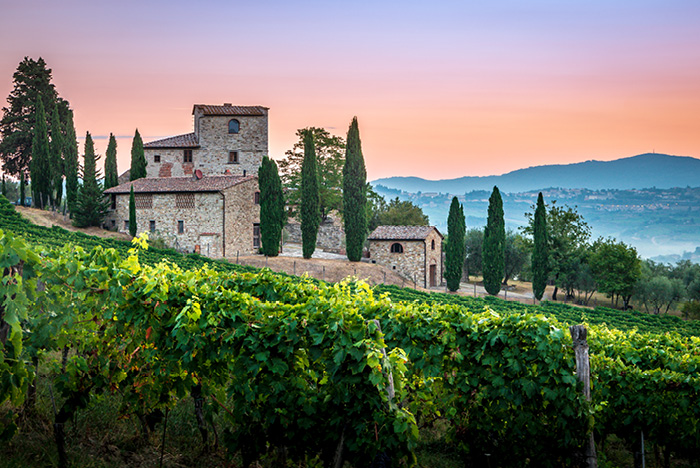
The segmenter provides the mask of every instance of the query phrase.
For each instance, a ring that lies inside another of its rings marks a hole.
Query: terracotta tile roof
[[[133,183],[135,193],[165,193],[188,192],[216,192],[256,178],[253,174],[248,176],[205,176],[199,180],[193,177],[146,178],[142,178],[113,187],[105,191],[106,194],[126,194],[130,193],[130,188]]]
[[[195,133],[189,133],[187,134],[179,135],[159,140],[154,141],[144,144],[144,149],[153,148],[197,148],[199,145]]]
[[[224,104],[223,106],[213,105],[195,104],[193,108],[193,115],[197,109],[202,111],[203,115],[212,116],[223,116],[227,115],[236,116],[264,116],[268,108],[261,106],[235,106],[228,104]]]
[[[403,226],[386,225],[382,226],[378,226],[368,237],[368,240],[424,240],[432,230],[436,231],[440,237],[443,237],[437,229],[433,226]]]

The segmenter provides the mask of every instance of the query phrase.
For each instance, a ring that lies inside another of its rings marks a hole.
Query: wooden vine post
[[[585,399],[590,402],[591,398],[590,389],[590,373],[589,350],[587,339],[587,331],[584,325],[574,325],[569,328],[572,337],[576,363],[576,374],[579,380],[583,382],[583,391]],[[597,458],[593,434],[592,430],[588,435],[588,439],[585,444],[584,449],[584,453],[585,463],[582,465],[588,468],[597,468]]]

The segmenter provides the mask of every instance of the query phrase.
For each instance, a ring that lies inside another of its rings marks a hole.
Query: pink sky
[[[687,1],[560,2],[555,0],[478,2],[289,2],[159,1],[137,2],[34,1],[10,2],[0,0],[0,100],[12,90],[12,74],[24,56],[43,57],[52,69],[58,93],[71,102],[80,136],[89,130],[103,154],[110,131],[119,137],[119,172],[128,169],[131,138],[137,126],[146,141],[192,131],[191,110],[193,103],[259,105],[270,107],[270,155],[278,160],[293,145],[297,128],[319,126],[344,137],[353,114],[358,116],[369,179],[398,175],[413,175],[434,179],[503,173],[527,166],[594,159],[609,160],[652,151],[700,157],[700,3]]]

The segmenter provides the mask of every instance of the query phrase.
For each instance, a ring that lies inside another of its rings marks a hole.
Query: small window
[[[401,244],[399,243],[395,243],[391,245],[390,250],[391,253],[403,253],[403,248]]]
[[[111,209],[114,210],[116,209],[116,194],[112,194],[111,197]]]
[[[161,156],[157,154],[155,155],[154,156],[154,163],[160,163],[161,161]]]
[[[183,234],[184,232],[184,221],[180,220],[178,220],[177,225],[177,230],[178,234]]]
[[[253,223],[253,247],[255,248],[259,248],[260,246],[260,225],[259,223],[255,223],[254,225]]]
[[[156,221],[154,220],[150,220],[149,223],[149,229],[151,233],[155,233],[156,229]]]
[[[124,230],[128,231],[129,229],[129,222],[130,221],[126,220],[124,222]]]
[[[183,158],[183,162],[186,163],[192,163],[193,160],[192,155],[192,149],[185,149],[184,151]]]
[[[111,224],[112,228],[115,228],[116,226],[116,220],[111,220]]]
[[[234,119],[233,119],[229,121],[228,128],[228,133],[231,134],[238,134],[240,129],[240,124],[238,120]]]
[[[259,205],[260,203],[260,192],[258,191],[259,192],[255,192],[254,197],[254,204]]]
[[[435,250],[435,242],[434,238],[431,242],[431,249],[434,250]]]
[[[231,164],[237,164],[239,163],[238,152],[236,151],[230,151],[229,154],[228,163]]]

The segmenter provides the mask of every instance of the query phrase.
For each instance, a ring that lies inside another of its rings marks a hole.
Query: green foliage
[[[78,197],[79,185],[79,175],[80,167],[78,157],[78,146],[73,117],[73,112],[69,110],[65,125],[65,133],[66,137],[64,141],[65,145],[64,154],[64,158],[66,182],[66,202],[72,217],[75,210]]]
[[[372,232],[377,227],[382,224],[380,221],[380,215],[387,210],[387,205],[384,197],[377,193],[373,188],[370,183],[366,183],[366,219],[368,232]]]
[[[498,189],[495,185],[489,200],[487,223],[484,232],[482,260],[483,264],[483,280],[484,286],[487,292],[492,295],[497,295],[501,288],[501,283],[504,277],[505,271],[505,226],[502,199]]]
[[[96,167],[96,163],[99,158],[95,153],[93,140],[89,132],[86,133],[83,175],[83,183],[79,191],[73,214],[73,224],[78,227],[99,226],[101,225],[107,213],[109,206],[109,201],[104,196],[102,186],[98,181],[99,173]]]
[[[588,262],[599,291],[605,293],[610,297],[621,297],[625,308],[627,308],[637,282],[641,276],[641,261],[635,248],[611,239],[604,240],[600,238],[591,246]]]
[[[4,171],[18,177],[21,173],[29,170],[34,135],[37,122],[37,101],[41,98],[43,109],[53,109],[56,105],[64,111],[68,109],[68,103],[59,97],[51,80],[51,69],[47,68],[46,62],[40,57],[37,61],[26,56],[18,66],[16,71],[13,75],[13,82],[14,86],[7,99],[8,107],[3,108],[3,116],[0,122],[0,159],[2,159]],[[43,124],[48,127],[48,121],[44,117]]]
[[[63,194],[64,158],[63,156],[65,148],[65,144],[63,134],[63,126],[60,120],[58,106],[54,106],[51,121],[50,161],[51,189],[50,198],[52,205],[56,208],[60,207]]]
[[[449,291],[457,291],[462,277],[462,273],[465,257],[465,240],[466,226],[463,209],[455,195],[452,200],[447,222],[448,228],[448,237],[449,241],[446,248],[445,271],[444,275],[446,280]]]
[[[287,204],[293,208],[293,215],[299,215],[297,207],[301,206],[302,166],[305,152],[304,147],[305,133],[310,132],[313,136],[317,162],[317,170],[319,178],[322,182],[319,187],[319,210],[323,221],[332,210],[342,211],[342,169],[344,164],[345,142],[342,137],[332,135],[323,128],[308,127],[296,131],[298,139],[291,150],[285,151],[285,159],[279,161],[279,170],[283,185],[286,190]]]
[[[41,209],[45,208],[49,202],[51,191],[51,178],[50,153],[47,123],[43,102],[39,95],[36,105],[36,120],[33,131],[32,148],[32,152],[30,164],[30,173],[33,201],[34,205]]]
[[[548,250],[547,215],[542,193],[539,193],[533,220],[532,233],[534,237],[532,255],[532,283],[533,293],[537,300],[541,300],[544,293],[549,275],[549,268],[548,261],[549,255]]]
[[[136,212],[135,201],[135,196],[134,194],[133,183],[130,188],[129,205],[129,233],[132,237],[136,236],[137,230]]]
[[[258,172],[258,176],[260,193],[260,229],[262,244],[262,253],[268,256],[277,256],[279,252],[279,248],[283,226],[286,222],[286,218],[284,208],[284,200],[281,182],[278,173],[275,161],[265,156]]]
[[[354,466],[367,466],[378,451],[389,451],[397,464],[409,464],[416,446],[418,425],[430,428],[437,417],[449,431],[441,442],[476,463],[489,453],[492,466],[521,466],[526,457],[532,466],[577,466],[573,456],[590,428],[598,434],[614,434],[628,442],[637,441],[641,429],[648,441],[680,454],[699,450],[700,324],[671,317],[602,308],[592,310],[545,302],[538,306],[384,286],[372,290],[360,282],[334,285],[262,271],[245,271],[241,266],[168,251],[151,251],[140,238],[133,247],[123,242],[30,225],[0,196],[0,220],[6,232],[0,235],[0,268],[25,262],[22,273],[11,273],[0,286],[4,316],[17,323],[8,346],[0,347],[0,400],[6,401],[0,412],[4,435],[14,432],[13,417],[3,418],[20,403],[32,378],[31,356],[42,354],[53,371],[47,378],[57,397],[56,423],[70,425],[78,409],[119,394],[118,417],[139,419],[160,410],[169,410],[199,387],[205,414],[215,416],[223,445],[249,464],[287,447],[290,462],[319,456],[327,465],[343,433],[348,461]],[[588,323],[592,373],[595,379],[590,405],[584,400],[575,373],[572,345],[565,324]],[[72,349],[63,372],[56,350]],[[40,257],[16,236],[20,234],[32,244],[42,244]],[[40,278],[45,287],[39,292],[35,281]]]
[[[467,231],[465,237],[465,260],[464,267],[468,276],[477,276],[482,274],[482,264],[483,238],[484,230],[479,228],[472,228]]]
[[[108,145],[106,150],[104,190],[118,186],[117,150],[117,143],[114,136],[111,132],[110,135]]]
[[[353,117],[348,131],[345,161],[343,169],[343,213],[346,241],[347,258],[354,262],[361,261],[363,246],[367,236],[366,215],[366,172],[364,160],[362,153],[357,117]]]
[[[424,214],[421,208],[410,201],[402,201],[397,197],[386,204],[380,205],[377,215],[378,225],[422,226],[430,225],[428,216]]]
[[[567,206],[559,207],[554,200],[547,211],[546,219],[547,235],[548,265],[551,277],[554,281],[556,287],[565,289],[567,297],[572,297],[575,286],[586,259],[591,229],[576,209]],[[526,235],[534,236],[534,218],[532,213],[525,213],[529,224],[522,230]],[[557,289],[555,289],[552,299],[556,300]]]
[[[302,164],[301,179],[301,213],[302,249],[304,258],[311,258],[316,247],[316,241],[320,218],[319,180],[318,176],[313,134],[311,131],[307,131],[304,136],[304,159]]]
[[[509,279],[515,278],[519,276],[523,270],[528,258],[529,252],[526,239],[509,229],[506,233],[504,251],[504,275],[503,284],[506,285]]]
[[[2,195],[6,197],[7,199],[7,187],[5,177],[5,176],[3,173],[2,180],[2,187],[1,191]]]
[[[146,170],[147,163],[144,152],[143,142],[138,130],[137,128],[132,143],[131,154],[130,177],[130,181],[136,180],[147,176],[147,168]]]

